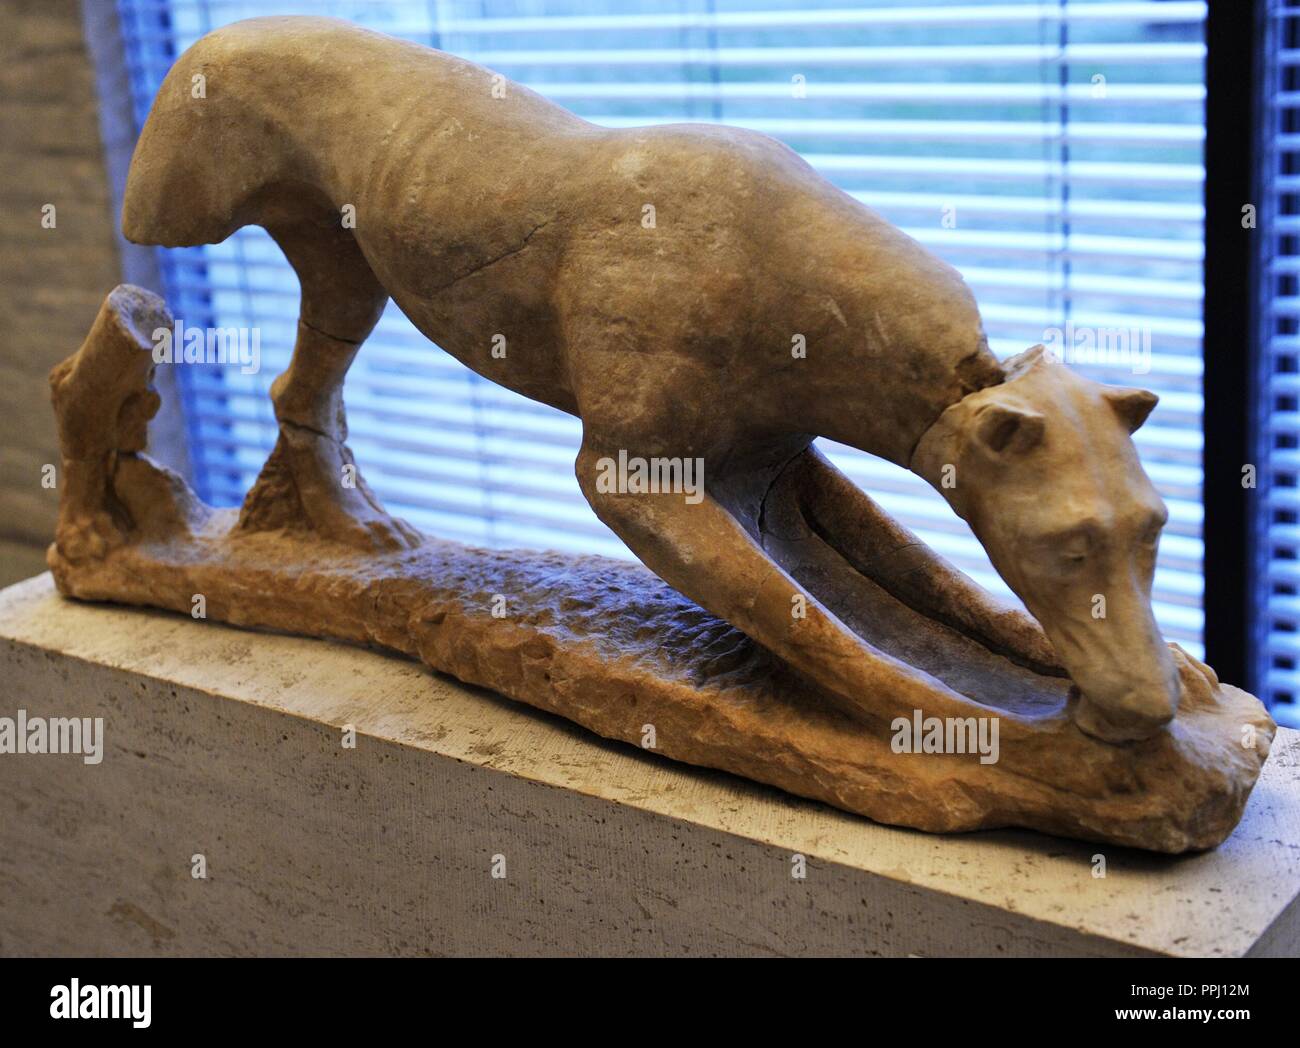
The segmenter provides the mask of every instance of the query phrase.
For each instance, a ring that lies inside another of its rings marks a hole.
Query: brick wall
[[[55,435],[45,379],[50,367],[78,348],[105,294],[122,279],[101,135],[95,69],[86,45],[81,6],[76,0],[6,0],[0,7],[0,260],[0,585],[43,570],[43,551],[52,536],[58,491],[41,488],[41,466],[57,462]],[[55,205],[55,228],[42,228],[42,206]]]

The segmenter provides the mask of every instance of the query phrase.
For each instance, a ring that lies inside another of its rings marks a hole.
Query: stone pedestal
[[[1300,953],[1300,733],[1281,728],[1242,822],[1214,852],[1175,858],[1016,831],[944,837],[893,829],[721,773],[701,771],[596,737],[564,721],[432,674],[416,663],[347,646],[238,630],[167,613],[80,604],[59,599],[46,575],[0,593],[0,716],[103,718],[103,760],[71,754],[0,754],[0,789],[7,800],[0,828],[0,952],[7,954],[266,954],[1243,955]]]

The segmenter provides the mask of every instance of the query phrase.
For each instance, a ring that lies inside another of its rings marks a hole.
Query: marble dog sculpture
[[[809,485],[822,494],[816,525],[844,562],[913,607],[1021,665],[1075,681],[1074,721],[1088,734],[1114,743],[1151,737],[1175,715],[1180,676],[1151,616],[1150,589],[1164,508],[1139,464],[1130,437],[1157,401],[1149,392],[1095,385],[1033,348],[1002,365],[988,350],[975,300],[956,272],[873,212],[826,182],[790,149],[759,133],[702,124],[603,130],[468,61],[323,18],[268,18],[237,23],[203,37],[170,71],[147,120],[130,169],[122,221],[128,239],[174,247],[220,242],[245,224],[266,227],[301,278],[301,309],[292,362],[271,388],[280,441],[240,514],[243,529],[276,529],[296,514],[328,538],[380,551],[419,543],[416,532],[384,512],[365,484],[341,485],[347,452],[340,386],[390,296],[425,335],[480,375],[583,420],[577,479],[595,511],[661,579],[817,680],[851,711],[869,711],[875,695],[915,682],[917,671],[873,647],[816,601],[792,616],[800,586],[764,542],[764,504],[777,481]],[[935,486],[974,530],[1003,576],[1039,622],[1000,604],[906,533],[810,446],[822,435],[909,467]],[[601,490],[598,463],[619,455],[705,460],[706,498]],[[1106,598],[1106,617],[1094,617],[1095,595]]]

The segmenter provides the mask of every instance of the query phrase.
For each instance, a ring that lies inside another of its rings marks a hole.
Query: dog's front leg
[[[886,723],[920,708],[940,716],[968,713],[971,704],[934,677],[900,661],[867,643],[817,602],[759,546],[737,520],[711,496],[702,492],[694,503],[681,494],[654,494],[611,491],[597,481],[605,463],[618,455],[586,441],[575,467],[583,491],[596,513],[652,571],[679,592],[732,625],[823,686],[838,706],[852,717]]]

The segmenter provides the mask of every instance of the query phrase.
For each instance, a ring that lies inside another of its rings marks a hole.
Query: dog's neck
[[[909,465],[910,470],[922,478],[941,494],[958,515],[965,518],[958,494],[954,473],[960,450],[959,439],[961,431],[957,423],[964,397],[948,406],[924,432],[915,445]]]
[[[948,405],[922,434],[914,446],[909,463],[910,470],[924,479],[941,494],[958,515],[966,519],[962,487],[956,484],[953,474],[963,449],[962,442],[965,438],[968,400],[987,389],[1018,378],[1028,370],[1043,361],[1044,347],[1037,345],[1002,362],[996,380],[969,392]]]

